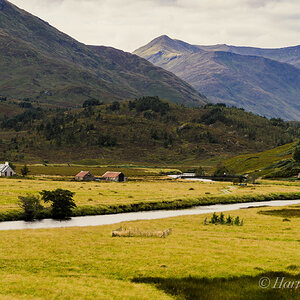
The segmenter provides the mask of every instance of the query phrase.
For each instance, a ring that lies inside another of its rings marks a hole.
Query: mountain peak
[[[155,57],[157,58],[163,55],[168,60],[173,57],[182,56],[182,55],[195,53],[204,51],[195,46],[194,46],[180,40],[173,39],[166,35],[163,35],[156,38],[146,45],[134,51],[133,53],[148,59],[151,57]]]

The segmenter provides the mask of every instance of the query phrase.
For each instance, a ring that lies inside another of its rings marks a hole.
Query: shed
[[[5,164],[0,164],[0,177],[11,177],[15,175],[16,175],[16,174],[9,164],[9,162],[5,162]]]
[[[123,173],[121,172],[113,172],[110,171],[106,172],[103,176],[102,174],[101,179],[109,181],[122,182],[126,181],[127,179]]]
[[[75,180],[80,181],[91,181],[95,180],[95,177],[88,171],[83,171],[79,172],[75,177]]]

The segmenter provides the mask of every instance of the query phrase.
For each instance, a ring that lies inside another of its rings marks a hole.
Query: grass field
[[[229,214],[244,219],[244,226],[203,225],[204,218],[212,215],[188,216],[151,221],[139,221],[122,224],[146,230],[157,230],[172,228],[174,233],[165,239],[140,237],[128,238],[111,238],[111,231],[121,225],[102,226],[97,227],[0,232],[0,252],[1,268],[0,295],[1,299],[173,299],[174,294],[181,299],[299,299],[299,289],[261,289],[257,283],[262,276],[269,276],[273,285],[278,275],[290,280],[300,280],[300,236],[299,232],[300,218],[290,218],[290,222],[284,222],[282,217],[263,215],[256,212],[263,210],[274,210],[274,208],[259,208],[236,211]]]
[[[160,202],[167,201],[197,199],[204,197],[209,198],[218,197],[222,197],[226,198],[244,196],[253,196],[274,193],[295,193],[300,192],[300,186],[296,185],[275,184],[269,181],[254,186],[250,185],[244,187],[233,185],[227,182],[206,183],[191,181],[165,179],[147,180],[136,180],[123,183],[89,182],[56,181],[42,178],[36,179],[6,179],[2,178],[0,181],[0,212],[18,208],[18,196],[23,196],[27,194],[37,194],[44,189],[51,190],[59,188],[71,190],[76,193],[74,198],[77,206],[121,205],[141,203]]]
[[[270,150],[253,154],[246,154],[237,156],[230,159],[225,162],[225,166],[231,170],[238,174],[242,174],[256,172],[260,171],[259,174],[264,175],[271,170],[263,170],[266,168],[280,161],[287,159],[292,158],[293,153],[294,149],[298,142],[293,143],[287,144]]]

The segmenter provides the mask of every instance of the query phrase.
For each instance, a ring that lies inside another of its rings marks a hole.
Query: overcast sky
[[[300,44],[300,0],[9,0],[14,4],[45,20],[57,28],[80,41],[87,44],[112,46],[130,52],[143,45],[158,36],[166,34],[173,38],[181,39],[189,43],[205,45],[223,43],[236,45],[266,47],[279,47],[296,45]]]

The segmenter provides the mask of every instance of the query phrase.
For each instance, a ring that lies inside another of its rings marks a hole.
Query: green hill
[[[0,160],[25,161],[39,162],[46,160],[53,162],[62,162],[89,159],[97,159],[99,163],[108,162],[119,163],[126,162],[139,163],[197,165],[206,160],[215,159],[219,160],[243,153],[253,153],[293,141],[300,136],[296,125],[277,120],[269,120],[244,111],[237,108],[229,108],[222,105],[207,105],[202,108],[189,108],[162,101],[155,97],[149,97],[120,103],[102,104],[94,100],[85,103],[84,108],[68,110],[53,108],[36,102],[8,99],[0,103],[0,108],[5,105],[7,111],[9,106],[22,111],[10,116],[0,115],[0,145],[2,150],[0,154]]]
[[[262,152],[251,154],[247,154],[234,157],[226,161],[224,165],[234,173],[241,174],[251,173],[255,173],[260,176],[267,178],[283,178],[297,176],[300,172],[300,164],[295,162],[293,159],[293,154],[296,148],[299,144],[298,142],[294,142],[273,149]]]
[[[19,98],[29,98],[46,103],[53,103],[57,105],[73,107],[80,106],[86,100],[90,98],[96,98],[107,101],[129,99],[144,96],[153,96],[157,95],[175,103],[182,103],[193,106],[197,106],[207,103],[207,99],[182,80],[173,74],[155,66],[143,59],[128,53],[108,47],[94,47],[85,45],[64,34],[40,19],[18,8],[7,1],[1,0],[0,13],[0,66],[1,70],[0,79],[0,95]]]

